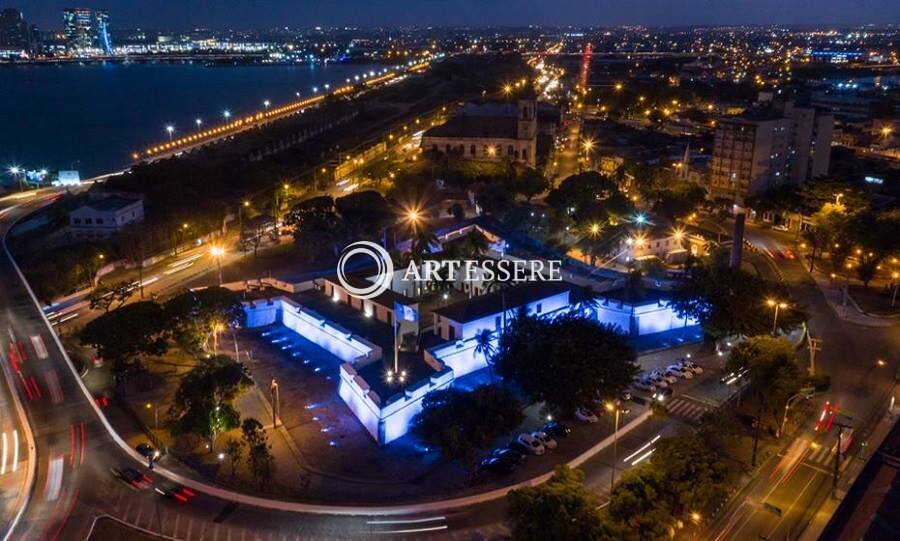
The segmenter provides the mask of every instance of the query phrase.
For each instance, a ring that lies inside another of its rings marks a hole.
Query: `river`
[[[120,169],[129,163],[131,152],[167,138],[166,125],[174,126],[176,135],[196,129],[197,117],[206,125],[222,121],[226,110],[236,115],[262,109],[264,101],[269,100],[273,107],[296,98],[295,92],[311,96],[315,87],[339,83],[377,67],[359,64],[248,66],[209,67],[196,63],[30,65],[0,68],[0,166],[4,172],[13,165],[33,170],[77,169],[83,178]],[[12,179],[7,175],[0,175],[3,182],[10,183]]]

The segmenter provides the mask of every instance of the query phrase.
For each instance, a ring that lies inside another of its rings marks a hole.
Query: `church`
[[[431,128],[423,133],[421,145],[424,150],[434,150],[448,154],[455,152],[465,159],[484,161],[501,161],[508,160],[534,167],[536,163],[537,137],[539,132],[538,117],[538,102],[534,97],[519,97],[516,104],[476,103],[466,104],[444,124]]]

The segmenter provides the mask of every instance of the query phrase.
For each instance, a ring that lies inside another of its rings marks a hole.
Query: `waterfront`
[[[312,96],[313,88],[340,82],[376,67],[362,64],[340,64],[297,66],[251,66],[207,67],[198,63],[161,63],[157,64],[113,64],[26,66],[0,69],[0,165],[18,165],[31,169],[79,169],[83,178],[118,169],[128,164],[130,153],[153,142],[166,140],[166,125],[175,126],[175,135],[196,129],[195,119],[200,118],[206,124],[223,121],[224,110],[237,115],[262,108],[264,100],[269,100],[273,106],[296,98],[295,92]]]

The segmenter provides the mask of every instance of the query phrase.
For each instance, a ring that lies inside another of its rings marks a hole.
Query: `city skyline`
[[[88,2],[77,6],[67,0],[38,0],[25,5],[5,4],[24,11],[26,18],[45,29],[60,29],[63,9],[74,7],[106,9],[114,16],[114,27],[170,28],[179,30],[197,27],[215,28],[267,28],[277,26],[388,26],[395,25],[452,27],[457,26],[586,26],[646,25],[651,26],[751,25],[783,24],[788,25],[823,25],[900,24],[900,4],[886,0],[869,0],[863,3],[840,0],[819,1],[813,11],[807,2],[767,0],[738,0],[716,3],[700,0],[663,1],[659,0],[637,0],[632,2],[572,0],[561,2],[515,0],[511,2],[462,0],[434,0],[413,3],[395,0],[374,4],[357,0],[346,0],[323,5],[317,2],[273,0],[249,3],[238,0],[172,2],[164,0],[150,0],[138,4],[122,0],[109,0],[99,3]]]

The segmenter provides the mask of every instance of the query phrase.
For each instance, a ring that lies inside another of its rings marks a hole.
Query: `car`
[[[743,367],[735,371],[730,372],[719,379],[722,384],[729,385],[733,384],[738,381],[749,373],[749,368]]]
[[[657,388],[661,388],[668,387],[668,381],[660,375],[648,374],[650,375],[645,376],[648,380],[652,382]]]
[[[532,436],[539,440],[547,449],[554,449],[558,447],[558,442],[546,433],[542,431],[536,431],[532,432]]]
[[[546,451],[544,445],[535,437],[531,434],[527,433],[523,433],[518,436],[516,441],[525,447],[525,449],[532,454],[537,455],[543,455]]]
[[[557,421],[552,421],[545,423],[541,430],[546,433],[555,438],[566,438],[571,431],[571,428],[564,424]]]
[[[633,382],[633,386],[638,389],[648,391],[652,393],[657,390],[657,386],[648,380],[642,378]]]
[[[173,483],[167,483],[161,486],[153,487],[155,491],[164,497],[175,500],[181,503],[187,503],[197,494],[190,489],[179,484]]]
[[[119,469],[114,468],[111,470],[114,475],[115,476],[127,484],[137,489],[143,489],[153,484],[152,478],[131,467],[117,468]]]
[[[785,258],[793,260],[795,257],[794,253],[790,250],[786,249],[782,251],[782,254]]]
[[[650,374],[654,377],[660,377],[664,380],[669,384],[672,384],[678,381],[678,376],[674,374],[668,370],[663,371],[655,370]]]
[[[782,224],[778,225],[776,225],[772,227],[773,230],[785,232],[789,231],[789,229],[786,225]]]
[[[524,461],[526,456],[526,453],[516,447],[509,446],[496,449],[492,451],[491,456],[520,463]]]
[[[666,388],[662,389],[658,389],[652,396],[654,400],[661,402],[665,401],[669,397],[673,394],[673,390],[670,388]]]
[[[151,459],[155,459],[159,457],[159,452],[153,447],[147,443],[141,443],[136,446],[135,449],[139,454],[149,460]]]
[[[667,367],[666,370],[676,375],[681,378],[685,379],[689,379],[693,378],[693,372],[689,369],[683,367],[677,364],[674,364]]]
[[[690,370],[696,374],[703,374],[703,368],[694,362],[690,360],[682,359],[679,363],[679,365]]]
[[[588,424],[592,424],[597,423],[599,419],[596,414],[595,414],[589,410],[583,408],[575,409],[575,416],[578,420]]]
[[[480,461],[478,468],[479,470],[503,474],[509,474],[514,472],[518,466],[518,462],[501,458],[490,456]]]
[[[683,370],[679,371],[674,371],[668,368],[667,368],[664,373],[668,378],[673,378],[676,383],[681,376],[682,372],[686,371],[690,374],[692,378],[693,373],[688,369],[684,368]],[[671,387],[671,382],[670,385]]]
[[[621,393],[620,397],[620,401],[625,402],[629,401],[633,398],[632,397],[631,393],[626,390]]]

